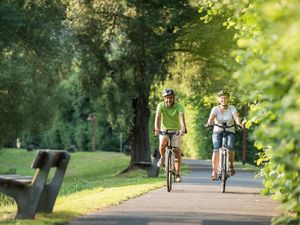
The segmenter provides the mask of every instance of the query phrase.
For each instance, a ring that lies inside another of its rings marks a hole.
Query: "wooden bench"
[[[70,155],[67,151],[61,150],[38,150],[35,158],[32,164],[32,168],[37,170],[34,177],[11,174],[0,175],[0,192],[10,196],[16,201],[17,209],[16,219],[34,219],[36,212],[42,212],[51,213],[66,171],[67,166],[70,159]],[[48,181],[48,176],[51,168],[55,168],[55,172],[51,180]]]

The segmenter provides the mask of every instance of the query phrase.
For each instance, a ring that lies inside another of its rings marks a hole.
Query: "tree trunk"
[[[120,173],[124,173],[135,168],[139,168],[147,171],[148,177],[159,177],[159,167],[157,167],[157,163],[160,157],[159,152],[154,152],[153,157],[155,158],[151,164],[151,154],[149,140],[149,131],[148,127],[150,115],[150,111],[148,107],[148,96],[143,95],[134,99],[133,102],[134,116],[133,125],[131,133],[131,140],[130,144],[131,154],[131,158],[130,165],[123,171]]]
[[[148,105],[148,97],[150,96],[141,95],[133,99],[133,106],[134,112],[133,125],[131,133],[131,159],[130,166],[134,166],[132,165],[143,162],[146,163],[151,163],[151,159],[150,155],[151,155],[149,139],[149,128],[148,130],[150,115],[150,111]]]

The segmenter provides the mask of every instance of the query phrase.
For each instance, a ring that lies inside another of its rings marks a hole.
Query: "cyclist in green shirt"
[[[182,179],[180,175],[181,155],[181,147],[182,137],[186,132],[186,128],[184,114],[184,110],[183,106],[179,103],[175,101],[175,92],[171,89],[165,89],[162,94],[164,101],[158,104],[157,107],[155,119],[155,136],[159,135],[160,144],[159,148],[161,157],[157,164],[158,167],[164,166],[164,159],[166,148],[168,144],[168,136],[159,134],[159,131],[179,131],[180,135],[172,137],[172,144],[175,148],[175,157],[176,181],[181,183]]]

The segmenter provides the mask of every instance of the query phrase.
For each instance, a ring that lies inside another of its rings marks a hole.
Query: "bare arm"
[[[156,112],[155,120],[154,127],[155,131],[155,135],[158,135],[160,130],[161,117],[161,113],[160,112]]]
[[[215,114],[211,112],[207,122],[207,125],[213,125],[214,123],[214,119],[215,121],[216,115]]]
[[[236,124],[242,127],[244,126],[241,124],[240,118],[238,112],[234,112],[233,115],[234,121],[235,119]]]
[[[186,132],[186,126],[184,113],[179,113],[180,123],[181,128],[180,131],[181,135],[184,135]]]

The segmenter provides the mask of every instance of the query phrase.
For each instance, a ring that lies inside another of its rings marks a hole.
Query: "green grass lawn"
[[[161,170],[161,175],[157,178],[148,178],[146,172],[142,170],[138,170],[122,175],[117,175],[129,165],[130,157],[120,153],[105,152],[99,151],[97,152],[84,152],[72,153],[71,159],[67,169],[64,181],[54,207],[53,214],[37,214],[35,220],[13,220],[16,210],[16,205],[12,199],[0,194],[0,224],[5,224],[32,225],[36,224],[40,225],[63,224],[76,217],[87,213],[91,211],[98,210],[108,206],[118,204],[123,201],[140,195],[154,189],[165,185],[165,180]],[[35,151],[29,152],[25,150],[8,149],[0,150],[0,174],[13,173],[24,175],[32,175],[36,172],[30,167],[36,153]]]

